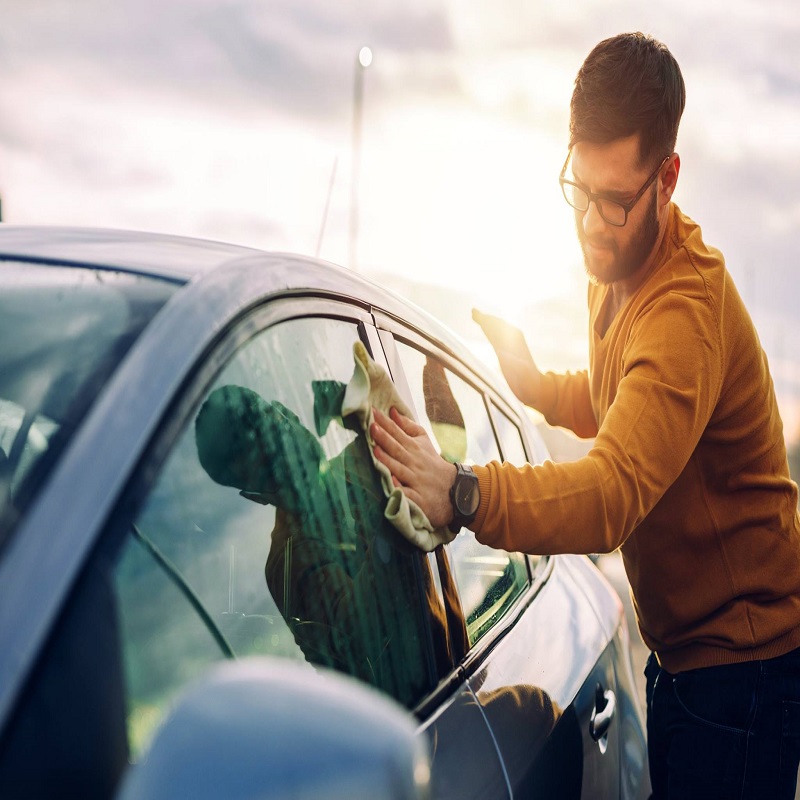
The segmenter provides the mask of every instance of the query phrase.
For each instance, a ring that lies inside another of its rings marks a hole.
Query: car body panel
[[[182,283],[203,272],[211,270],[220,265],[257,252],[240,246],[152,233],[145,234],[119,230],[34,226],[19,226],[4,224],[0,233],[1,258],[87,266],[104,269],[112,268],[147,274],[155,274]]]
[[[448,698],[418,729],[419,737],[428,741],[431,753],[431,788],[433,797],[443,800],[494,798],[500,799],[511,797],[505,768],[498,753],[494,736],[489,727],[480,704],[468,684],[462,681],[455,694]]]
[[[563,709],[576,697],[588,671],[610,643],[611,637],[596,625],[596,613],[577,581],[570,562],[583,557],[568,556],[550,560],[553,567],[535,598],[514,623],[515,635],[522,641],[535,642],[547,649],[543,652],[532,646],[526,652],[515,645],[508,636],[503,636],[471,679],[474,691],[486,694],[515,685],[534,686],[547,695],[553,706]],[[562,631],[575,629],[584,633],[580,640],[564,636]]]
[[[616,796],[618,762],[617,725],[611,724],[607,748],[602,752],[587,734],[595,684],[600,681],[606,689],[615,690],[613,668],[606,652],[611,639],[606,630],[596,624],[596,612],[576,580],[576,572],[569,563],[577,557],[552,559],[551,572],[535,599],[515,623],[514,635],[502,638],[471,677],[470,684],[482,705],[503,757],[515,795],[575,797],[575,780],[583,775],[584,797]],[[562,755],[557,766],[543,758],[536,765],[530,755],[543,752],[552,737],[557,737]]]
[[[569,568],[573,573],[576,585],[583,592],[601,624],[611,636],[604,657],[613,671],[607,671],[607,684],[615,683],[617,708],[615,725],[618,729],[621,767],[619,781],[619,797],[628,800],[641,799],[649,796],[650,789],[644,714],[639,702],[633,671],[628,628],[625,618],[622,603],[603,574],[593,566],[588,558],[569,558]]]

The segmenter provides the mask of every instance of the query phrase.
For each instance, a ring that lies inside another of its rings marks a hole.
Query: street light
[[[370,66],[372,62],[373,55],[371,49],[366,46],[361,48],[358,55],[358,59],[359,63],[362,68],[366,68]]]
[[[358,189],[361,153],[361,138],[364,72],[372,63],[373,55],[370,47],[364,46],[358,51],[355,67],[354,84],[351,185],[350,222],[349,251],[349,265],[351,269],[357,270],[357,245],[359,221],[358,216]]]

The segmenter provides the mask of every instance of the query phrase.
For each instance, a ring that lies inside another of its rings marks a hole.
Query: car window
[[[0,548],[37,494],[64,447],[119,362],[153,316],[177,287],[161,280],[112,271],[61,267],[5,261],[0,262]]]
[[[145,748],[176,691],[215,660],[257,654],[293,659],[300,668],[329,667],[357,677],[411,707],[431,688],[452,660],[443,610],[427,561],[411,548],[383,517],[385,500],[362,433],[340,414],[344,388],[353,373],[353,345],[360,337],[356,324],[328,318],[302,318],[276,324],[246,344],[224,368],[192,411],[130,527],[113,572],[120,613],[128,708],[128,734],[133,757]]]
[[[428,431],[443,457],[452,462],[484,464],[501,457],[483,394],[444,365],[442,361],[403,342],[397,342],[398,352],[421,423]],[[529,575],[525,555],[496,549],[480,544],[471,532],[462,530],[447,548],[466,621],[469,642],[472,646],[499,620],[529,583]]]
[[[520,429],[508,416],[499,409],[495,403],[491,403],[492,418],[497,431],[502,451],[503,460],[517,466],[521,466],[530,461],[526,453]],[[539,569],[543,560],[542,556],[529,554],[527,558],[533,570]]]
[[[503,460],[518,466],[524,465],[528,461],[520,431],[516,424],[504,413],[498,409],[496,405],[491,403],[492,416],[499,439]]]

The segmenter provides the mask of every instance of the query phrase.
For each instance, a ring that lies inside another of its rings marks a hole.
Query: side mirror
[[[366,686],[338,673],[313,671],[298,664],[266,659],[249,659],[219,665],[186,691],[157,733],[143,761],[129,768],[118,796],[119,800],[173,800],[177,798],[240,800],[278,798],[309,800],[368,798],[372,800],[420,800],[428,797],[430,771],[427,748],[418,736],[411,716],[387,697]]]

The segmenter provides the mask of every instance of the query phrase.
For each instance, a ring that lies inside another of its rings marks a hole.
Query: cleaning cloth
[[[361,341],[354,343],[353,351],[355,366],[353,375],[346,388],[341,411],[342,418],[355,415],[369,442],[372,461],[380,476],[383,489],[387,499],[384,515],[406,539],[424,551],[433,551],[439,544],[451,542],[456,536],[446,527],[434,529],[427,517],[417,504],[409,500],[401,489],[393,485],[390,471],[387,467],[375,459],[373,451],[375,444],[370,432],[374,407],[388,415],[390,408],[394,407],[403,415],[413,418],[413,414],[400,397],[389,376],[382,367],[373,361]]]

